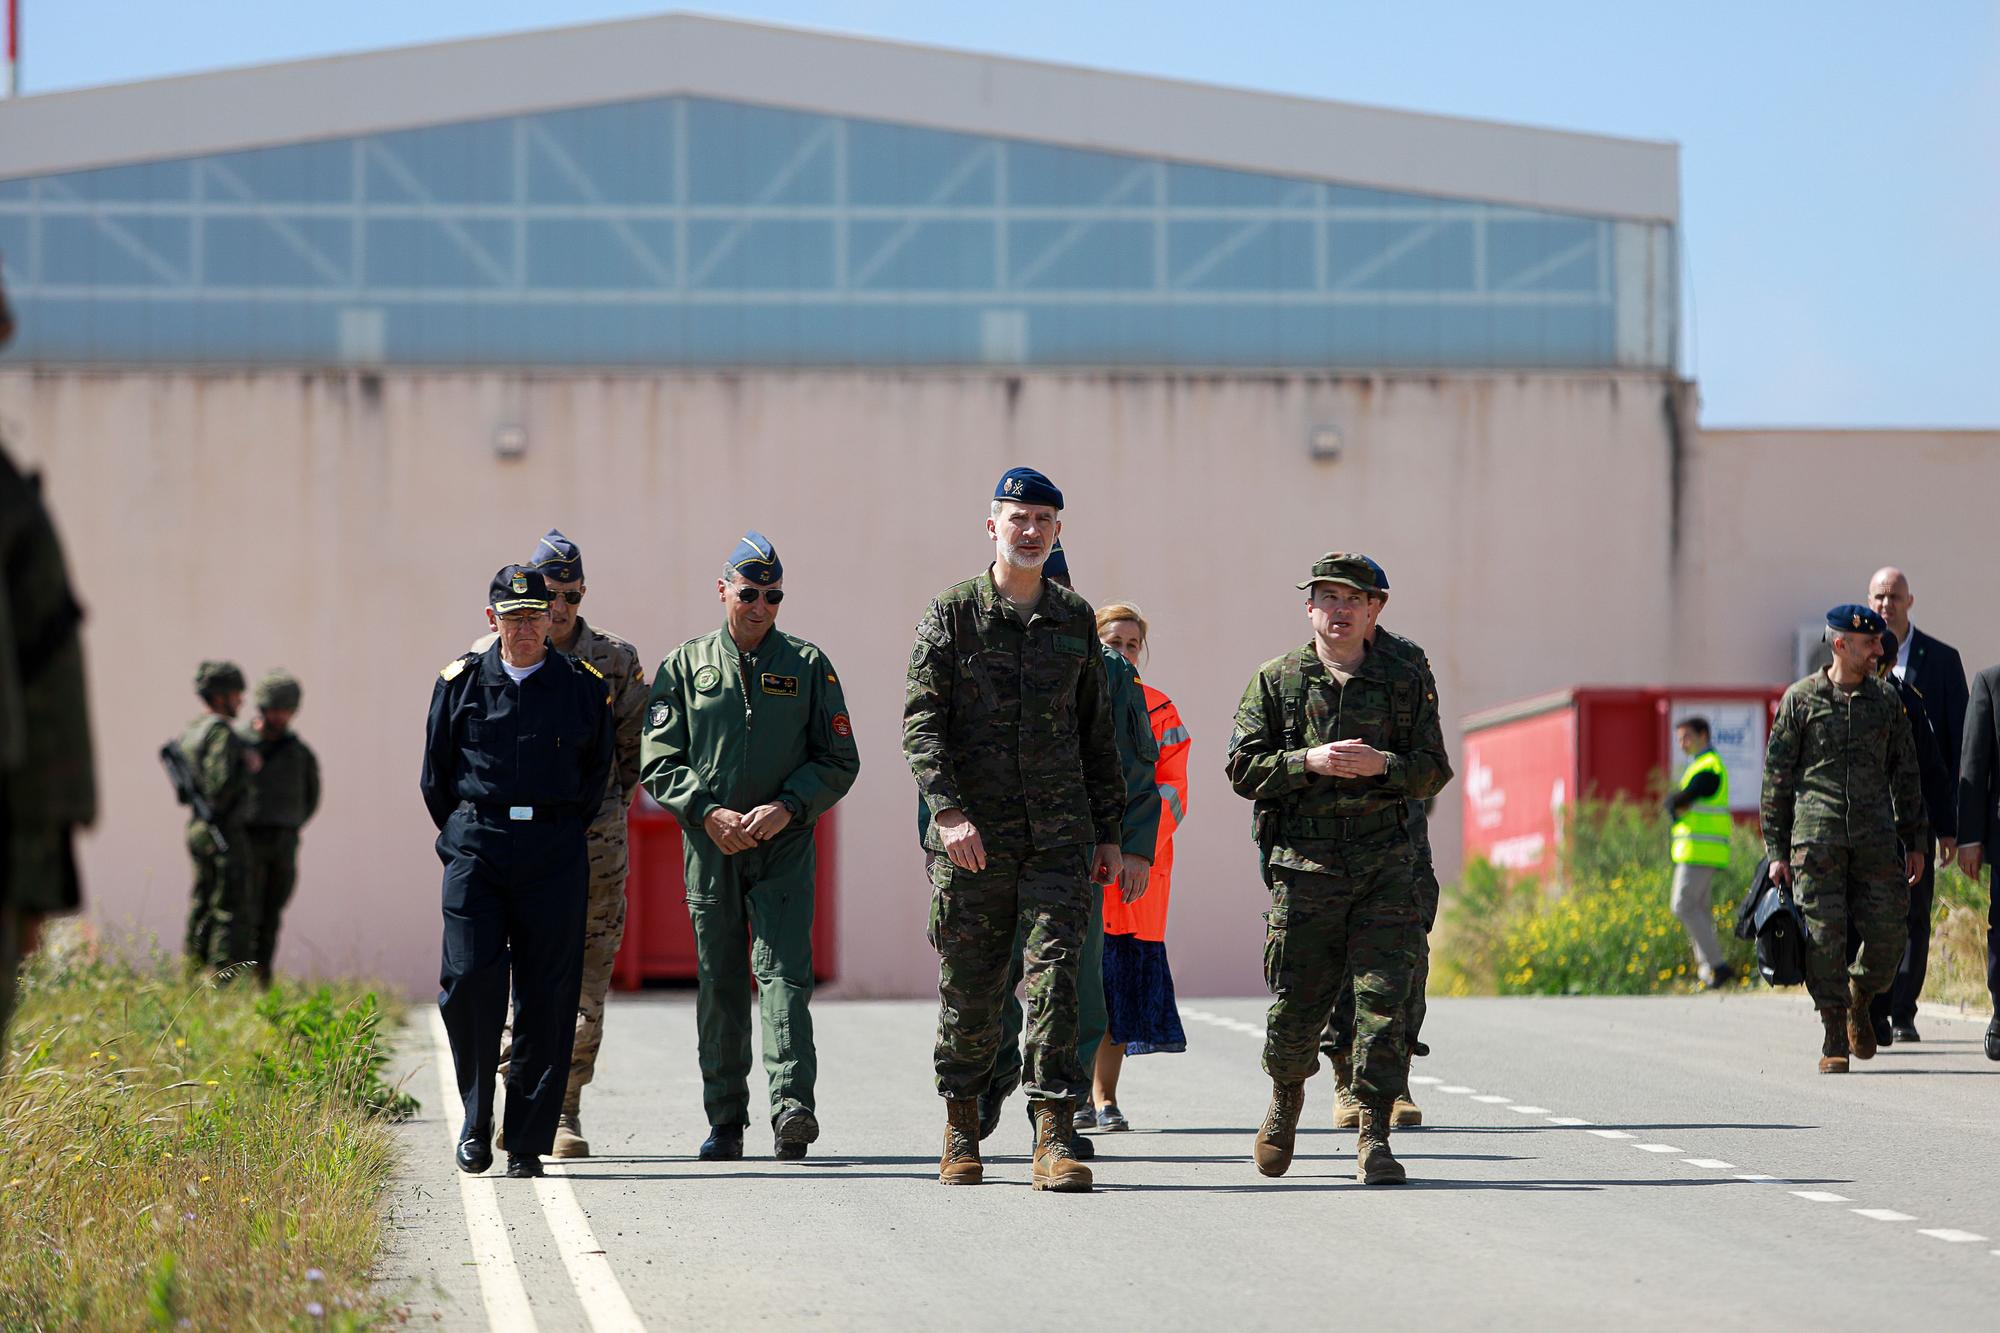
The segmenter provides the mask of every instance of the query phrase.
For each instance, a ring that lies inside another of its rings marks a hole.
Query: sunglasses
[[[556,589],[552,588],[548,590],[551,601],[559,599],[571,605],[579,604],[583,598],[583,589]]]
[[[783,589],[761,589],[746,586],[737,588],[736,597],[739,602],[747,605],[755,602],[760,594],[768,605],[776,606],[781,603],[785,595]]]

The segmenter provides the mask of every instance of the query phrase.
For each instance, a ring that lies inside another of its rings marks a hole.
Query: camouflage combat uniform
[[[226,717],[209,711],[192,720],[178,741],[213,816],[212,822],[191,816],[185,834],[195,873],[183,950],[190,965],[219,968],[256,959],[260,925],[257,904],[250,894],[248,819],[254,807],[250,748]]]
[[[1351,973],[1355,994],[1354,1087],[1361,1102],[1386,1105],[1400,1089],[1406,1060],[1402,1015],[1422,934],[1416,886],[1416,856],[1408,831],[1408,803],[1435,795],[1452,776],[1442,738],[1435,692],[1422,668],[1371,646],[1344,686],[1327,670],[1310,643],[1262,666],[1239,703],[1225,770],[1235,791],[1256,801],[1255,830],[1272,907],[1266,918],[1265,974],[1275,999],[1268,1012],[1263,1066],[1277,1084],[1301,1083],[1318,1069],[1317,1042],[1328,1020],[1337,991]],[[1313,746],[1356,738],[1389,755],[1387,771],[1369,778],[1335,778],[1308,773],[1304,753]]]
[[[1415,951],[1408,998],[1404,1007],[1404,1033],[1406,1044],[1413,1046],[1418,1042],[1427,1007],[1426,994],[1430,955],[1428,936],[1434,926],[1442,895],[1434,868],[1428,829],[1428,808],[1425,800],[1413,799],[1407,803],[1407,831],[1414,857],[1416,906],[1423,932]],[[1321,1041],[1321,1049],[1329,1058],[1344,1057],[1352,1046],[1354,1020],[1352,979],[1340,988],[1333,1012]],[[1371,643],[1387,657],[1421,667],[1427,694],[1436,695],[1435,681],[1427,655],[1414,641],[1379,627]]]
[[[595,1063],[601,1047],[605,1009],[615,959],[622,941],[627,908],[626,885],[628,868],[627,813],[639,786],[640,742],[648,685],[637,649],[622,637],[591,627],[579,613],[575,641],[562,651],[596,668],[610,689],[615,737],[614,764],[602,805],[588,829],[589,884],[579,1007],[563,1113],[579,1114],[581,1088],[593,1080]],[[511,1043],[504,1034],[500,1070],[504,1079]],[[474,642],[473,651],[482,651],[496,639],[489,634]]]
[[[0,451],[0,565],[10,573],[0,607],[0,830],[0,995],[0,1067],[5,1065],[7,1023],[11,1015],[24,919],[75,910],[81,899],[73,851],[73,831],[95,821],[96,794],[80,634],[82,613],[72,593],[60,544],[33,475],[20,472],[5,453]]]
[[[988,1089],[1001,1040],[1010,960],[1017,930],[1025,930],[1024,967],[1028,990],[1025,1085],[1034,1102],[1065,1101],[1087,1082],[1077,1056],[1077,975],[1093,898],[1101,894],[1089,875],[1093,844],[1118,844],[1125,791],[1092,609],[1081,597],[1045,579],[1040,599],[1026,619],[999,593],[990,570],[942,592],[918,624],[907,680],[904,749],[930,815],[958,808],[979,831],[987,856],[986,870],[974,873],[952,865],[935,823],[926,832],[934,891],[927,937],[940,954],[940,1018],[933,1058],[939,1093],[952,1100],[976,1098]]]
[[[245,840],[246,894],[253,905],[256,927],[253,952],[259,977],[267,986],[271,978],[282,915],[295,889],[300,829],[315,815],[320,799],[320,774],[316,755],[293,730],[268,740],[252,722],[239,729],[240,739],[259,756],[259,766],[252,778],[252,798]]]
[[[1768,857],[1792,865],[1796,898],[1808,924],[1807,988],[1820,1009],[1848,1007],[1850,975],[1869,996],[1890,986],[1906,945],[1908,893],[1899,845],[1917,847],[1922,816],[1918,767],[1909,718],[1892,685],[1870,675],[1853,692],[1835,685],[1825,671],[1792,684],[1780,702],[1768,742],[1760,811]],[[1863,942],[1850,974],[1845,950],[1850,923]]]

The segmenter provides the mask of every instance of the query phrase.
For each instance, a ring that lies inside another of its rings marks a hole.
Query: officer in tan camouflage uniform
[[[290,727],[303,695],[298,680],[283,670],[272,670],[258,681],[253,694],[259,716],[241,729],[240,736],[257,758],[246,844],[247,895],[254,906],[257,925],[254,953],[259,984],[269,988],[282,916],[295,888],[300,831],[316,812],[320,797],[320,776],[316,754]]]
[[[615,759],[603,803],[587,834],[590,874],[580,1000],[568,1083],[552,1155],[558,1158],[588,1158],[590,1149],[579,1124],[582,1087],[591,1081],[602,1040],[605,1006],[626,917],[627,810],[638,789],[640,732],[648,685],[638,652],[627,640],[587,623],[578,609],[587,591],[579,547],[554,528],[541,539],[527,566],[541,573],[550,595],[550,646],[593,666],[610,686],[615,735]],[[490,634],[474,642],[473,650],[482,651],[495,640]],[[508,1046],[503,1045],[501,1073],[505,1077]]]
[[[1000,478],[987,526],[997,556],[990,569],[941,593],[919,621],[907,678],[904,749],[932,822],[925,833],[934,890],[928,937],[940,953],[940,1014],[934,1057],[938,1088],[948,1107],[939,1179],[946,1185],[981,1184],[979,1099],[991,1084],[1016,932],[1023,929],[1028,1001],[1026,1084],[1037,1131],[1032,1177],[1034,1188],[1078,1193],[1092,1189],[1092,1172],[1073,1155],[1073,1093],[1088,1082],[1077,1056],[1077,975],[1096,879],[1137,898],[1148,866],[1122,856],[1119,843],[1125,791],[1092,609],[1082,598],[1043,576],[1043,566],[1060,531],[1061,492],[1040,472],[1017,467]]]
[[[1256,801],[1254,826],[1272,906],[1266,917],[1265,973],[1275,999],[1268,1012],[1263,1064],[1273,1083],[1272,1102],[1252,1149],[1258,1169],[1267,1176],[1284,1175],[1292,1160],[1305,1080],[1319,1067],[1316,1043],[1330,1016],[1336,992],[1351,977],[1355,995],[1354,1090],[1361,1107],[1356,1176],[1367,1184],[1400,1184],[1406,1175],[1389,1150],[1392,1102],[1405,1076],[1404,1010],[1421,933],[1406,803],[1435,795],[1450,779],[1434,690],[1421,668],[1368,645],[1383,599],[1374,574],[1362,556],[1331,552],[1316,562],[1304,582],[1313,640],[1258,669],[1239,704],[1225,769],[1236,792]]]
[[[71,588],[60,543],[34,474],[20,471],[6,451],[0,449],[0,566],[11,573],[0,596],[0,858],[0,1073],[4,1064],[19,961],[34,951],[45,916],[75,911],[81,900],[73,847],[74,832],[95,822],[96,795],[80,632],[83,613]],[[13,327],[4,292],[0,290],[0,346],[6,342]]]
[[[241,707],[245,690],[244,674],[233,661],[204,661],[194,681],[205,710],[188,725],[178,742],[205,805],[191,816],[185,833],[194,873],[184,950],[189,966],[222,969],[256,960],[259,924],[256,903],[250,895],[247,819],[253,807],[256,754],[231,724]]]
[[[1871,674],[1886,626],[1879,614],[1857,603],[1831,609],[1826,618],[1834,657],[1830,666],[1792,685],[1780,701],[1768,742],[1761,802],[1762,827],[1773,882],[1792,886],[1807,925],[1806,984],[1824,1026],[1820,1073],[1848,1073],[1850,1058],[1871,1059],[1877,1049],[1868,1003],[1892,983],[1906,946],[1909,889],[1921,876],[1925,859],[1919,771],[1910,720],[1894,688]],[[1851,967],[1845,951],[1850,930],[1859,933],[1862,945]]]

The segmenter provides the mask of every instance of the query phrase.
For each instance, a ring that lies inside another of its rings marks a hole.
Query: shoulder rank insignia
[[[581,658],[577,658],[578,663],[587,671],[594,676],[601,680],[605,678],[603,672],[596,667],[589,661]]]
[[[451,681],[455,679],[464,671],[471,661],[476,660],[477,654],[470,654],[453,659],[439,673],[441,678],[446,681]]]

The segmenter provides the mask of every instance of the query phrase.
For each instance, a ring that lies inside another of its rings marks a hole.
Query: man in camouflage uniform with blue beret
[[[272,670],[256,683],[254,698],[259,716],[240,730],[240,737],[256,758],[250,814],[246,824],[246,893],[256,920],[254,956],[259,983],[267,989],[271,983],[281,919],[296,886],[300,831],[316,812],[320,798],[320,775],[316,754],[290,727],[303,695],[298,680],[283,670]]]
[[[247,821],[254,807],[255,752],[231,723],[241,708],[246,686],[243,673],[233,661],[203,661],[194,683],[205,707],[176,742],[204,804],[191,816],[185,833],[194,873],[184,950],[189,966],[222,969],[256,960],[259,920],[250,887]]]
[[[1265,973],[1275,999],[1268,1012],[1263,1066],[1273,1081],[1272,1102],[1254,1143],[1253,1156],[1263,1175],[1282,1176],[1292,1161],[1305,1080],[1318,1070],[1318,1043],[1341,987],[1351,975],[1355,1001],[1354,1090],[1361,1107],[1356,1176],[1367,1184],[1400,1184],[1406,1175],[1389,1150],[1392,1104],[1405,1075],[1404,1010],[1422,930],[1416,898],[1416,858],[1408,830],[1408,802],[1434,796],[1451,778],[1433,689],[1423,669],[1369,645],[1383,601],[1375,575],[1361,556],[1331,552],[1316,562],[1304,582],[1313,640],[1260,668],[1239,703],[1225,770],[1236,792],[1255,801],[1254,829],[1273,906],[1266,917]]]
[[[1920,777],[1910,721],[1896,690],[1872,674],[1886,626],[1879,614],[1857,603],[1833,607],[1826,619],[1834,657],[1830,666],[1792,685],[1780,701],[1768,742],[1761,801],[1763,834],[1773,882],[1791,887],[1807,922],[1806,985],[1824,1025],[1820,1073],[1847,1073],[1850,1058],[1871,1059],[1877,1049],[1868,1002],[1892,983],[1907,942],[1908,889],[1923,873]],[[1850,968],[1846,948],[1849,931],[1859,933],[1862,947]]]
[[[1060,531],[1061,492],[1040,472],[1017,467],[1000,478],[987,526],[997,557],[984,573],[943,591],[918,623],[907,680],[904,749],[932,821],[925,835],[934,890],[928,937],[940,953],[940,1015],[933,1065],[948,1110],[939,1178],[946,1185],[981,1184],[979,1100],[992,1081],[1016,932],[1023,929],[1028,996],[1026,1085],[1037,1130],[1032,1181],[1037,1190],[1088,1192],[1093,1176],[1072,1152],[1074,1094],[1088,1079],[1077,1058],[1077,973],[1096,882],[1134,884],[1119,846],[1124,789],[1091,606],[1044,576],[1041,570]]]
[[[553,528],[540,539],[526,567],[541,574],[549,596],[549,646],[592,666],[609,686],[615,740],[614,761],[603,802],[587,830],[589,881],[579,1004],[567,1085],[551,1156],[561,1159],[588,1158],[591,1149],[580,1123],[581,1090],[592,1080],[603,1037],[605,1007],[626,918],[627,812],[638,789],[640,730],[648,685],[639,654],[630,641],[586,622],[579,607],[588,591],[579,546]],[[505,1078],[511,1046],[511,1025],[503,1040],[500,1074]],[[472,651],[482,652],[496,640],[490,633],[473,642]]]

